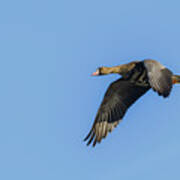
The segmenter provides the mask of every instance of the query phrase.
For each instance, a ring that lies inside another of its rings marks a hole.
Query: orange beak
[[[99,71],[97,69],[97,71],[92,73],[91,76],[98,76],[99,75]]]

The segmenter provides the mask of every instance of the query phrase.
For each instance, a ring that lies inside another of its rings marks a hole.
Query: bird
[[[98,68],[92,75],[95,76],[99,76],[111,74],[118,74],[122,76],[119,79],[111,83],[108,88],[105,94],[101,104],[97,112],[93,125],[88,134],[83,141],[87,141],[87,145],[93,144],[92,145],[94,148],[98,142],[99,144],[103,138],[104,139],[119,123],[123,118],[126,112],[132,104],[133,104],[142,96],[151,89],[158,93],[159,96],[166,98],[170,95],[173,85],[174,84],[180,84],[180,75],[174,75],[171,70],[163,65],[159,62],[155,60],[151,59],[145,59],[143,60],[136,60],[129,63],[112,67],[107,67],[103,66]]]

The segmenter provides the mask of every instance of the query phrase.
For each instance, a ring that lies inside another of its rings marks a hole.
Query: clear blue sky
[[[86,147],[82,140],[88,132],[94,120],[96,112],[109,83],[119,77],[115,75],[93,78],[89,75],[100,65],[108,66],[121,64],[136,59],[153,58],[158,60],[176,73],[180,73],[180,4],[178,0],[173,1],[115,0],[108,1],[104,0],[93,0],[89,1],[79,0],[50,0],[37,0],[25,1],[21,0],[0,2],[0,119],[0,180],[43,180],[78,179],[83,180],[102,179],[145,180],[160,179],[167,180],[171,179],[176,180],[180,179],[179,169],[180,155],[180,86],[175,86],[169,99],[164,100],[151,90],[143,97],[129,110],[121,124],[99,145],[94,149],[90,147]]]

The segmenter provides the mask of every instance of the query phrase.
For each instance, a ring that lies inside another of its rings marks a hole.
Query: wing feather
[[[153,90],[157,92],[160,96],[166,97],[169,96],[170,93],[172,88],[173,83],[172,82],[172,75],[173,75],[171,71],[170,70],[166,68],[158,62],[154,60],[144,60],[144,64],[147,70],[148,79],[149,83]]]
[[[137,85],[134,83],[127,81],[122,78],[118,80],[110,84],[110,85],[106,92],[103,100],[100,106],[98,111],[93,125],[89,133],[85,139],[84,138],[85,142],[87,139],[87,145],[91,144],[92,140],[93,142],[93,146],[95,146],[97,142],[100,143],[102,139],[106,137],[108,133],[112,131],[119,123],[125,114],[127,110],[133,103],[150,89],[150,87],[145,86]]]

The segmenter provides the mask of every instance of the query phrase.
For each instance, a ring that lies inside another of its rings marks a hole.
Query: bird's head
[[[95,72],[92,73],[92,76],[97,76],[109,74],[111,73],[108,67],[106,67],[102,66],[102,67],[97,68]]]

